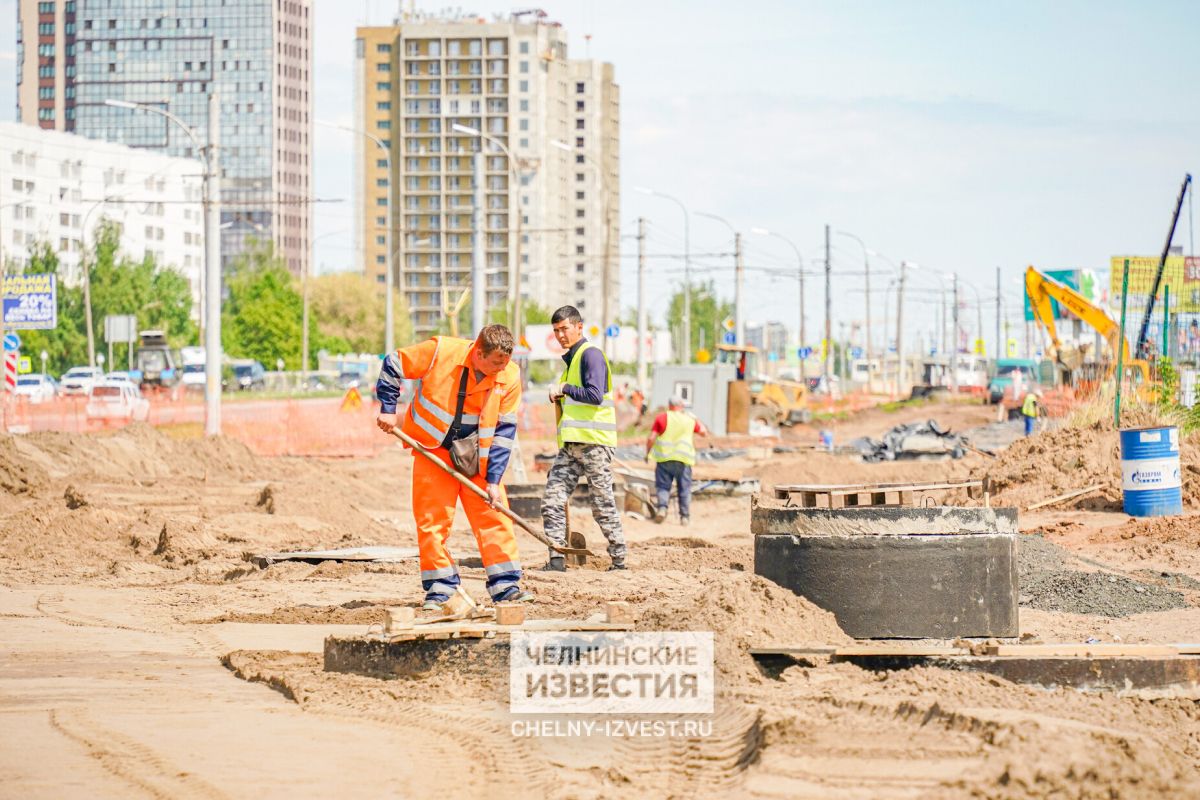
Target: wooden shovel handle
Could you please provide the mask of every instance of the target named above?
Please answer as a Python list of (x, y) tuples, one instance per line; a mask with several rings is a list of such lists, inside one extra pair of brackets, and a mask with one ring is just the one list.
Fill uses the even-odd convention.
[[(440, 459), (427, 448), (394, 426), (392, 434), (438, 466), (442, 470), (453, 477), (461, 484), (486, 501), (491, 502), (488, 493), (476, 484)], [(565, 554), (577, 554), (596, 555), (585, 549), (562, 546), (552, 541), (541, 531), (534, 528), (530, 523), (507, 507), (502, 505), (494, 505), (495, 508), (540, 542), (557, 552)]]

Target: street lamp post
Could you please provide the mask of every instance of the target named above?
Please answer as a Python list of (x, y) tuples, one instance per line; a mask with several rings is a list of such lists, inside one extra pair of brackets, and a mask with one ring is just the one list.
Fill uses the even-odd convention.
[(868, 365), (868, 387), (870, 387), (872, 374), (870, 368), (872, 356), (871, 329), (871, 313), (870, 272), (869, 251), (864, 242), (857, 236), (849, 232), (839, 231), (840, 235), (853, 239), (859, 244), (863, 251), (864, 260), (865, 292), (865, 354)]
[(691, 340), (691, 296), (690, 273), (690, 221), (687, 207), (676, 197), (644, 187), (634, 187), (637, 192), (669, 200), (677, 204), (684, 213), (684, 282), (682, 348), (683, 354), (683, 363), (692, 363)]
[(730, 229), (734, 236), (735, 282), (735, 307), (734, 311), (735, 323), (735, 340), (737, 345), (745, 345), (745, 323), (743, 303), (743, 261), (741, 235), (728, 221), (718, 215), (701, 212), (696, 212), (697, 216), (706, 217), (720, 222)]
[[(393, 229), (395, 225), (393, 215), (399, 212), (396, 202), (396, 176), (393, 174), (390, 149), (382, 139), (363, 129), (316, 119), (318, 124), (363, 136), (373, 142), (383, 153), (388, 179), (388, 222), (385, 232), (386, 262), (385, 293), (385, 317), (384, 354), (394, 353), (394, 317), (395, 257), (399, 248), (393, 249)], [(363, 211), (364, 221), (367, 213)]]
[(222, 364), (220, 308), (221, 304), (220, 221), (221, 209), (219, 155), (220, 106), (218, 93), (214, 91), (208, 96), (208, 145), (203, 147), (194, 131), (177, 116), (162, 108), (123, 100), (107, 99), (104, 104), (114, 107), (157, 114), (172, 122), (184, 131), (205, 162), (205, 283), (206, 295), (205, 314), (207, 322), (205, 333), (206, 368), (205, 415), (205, 435), (216, 436), (221, 434), (221, 368)]
[[(508, 147), (497, 139), (484, 133), (480, 130), (456, 123), (451, 126), (455, 132), (477, 137), (488, 142), (500, 150), (506, 157), (508, 163), (510, 176), (510, 202), (516, 207), (514, 262), (510, 271), (510, 289), (512, 306), (511, 327), (515, 339), (519, 343), (523, 334), (521, 270), (522, 228), (522, 211), (520, 201), (519, 177), (516, 160)], [(477, 295), (486, 303), (486, 288), (484, 285), (482, 293)], [(486, 282), (486, 276), (481, 274), (474, 279), (478, 282)], [(478, 311), (473, 311), (473, 315), (483, 319), (481, 307)], [(476, 236), (480, 237), (484, 236), (481, 224), (480, 230), (476, 231)]]
[[(781, 234), (761, 227), (751, 228), (751, 233), (766, 236), (773, 236), (780, 239), (789, 245), (796, 255), (798, 268), (799, 292), (799, 315), (798, 350), (806, 346), (805, 279), (805, 272), (803, 259), (800, 251), (793, 241)], [(800, 357), (800, 374), (802, 379), (806, 377), (806, 360)]]

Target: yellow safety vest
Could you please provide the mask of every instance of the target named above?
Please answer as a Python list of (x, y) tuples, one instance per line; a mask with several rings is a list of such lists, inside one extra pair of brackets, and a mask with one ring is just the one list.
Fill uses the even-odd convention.
[[(578, 402), (567, 396), (561, 397), (559, 401), (562, 413), (558, 423), (557, 439), (559, 448), (569, 442), (600, 445), (615, 448), (617, 444), (617, 420), (615, 404), (613, 397), (611, 370), (605, 357), (606, 369), (608, 376), (606, 390), (600, 406)], [(582, 388), (581, 366), (583, 353), (596, 345), (585, 341), (578, 349), (560, 378), (561, 383)]]
[(656, 438), (652, 451), (652, 457), (657, 462), (676, 461), (690, 466), (695, 464), (694, 430), (696, 421), (689, 415), (683, 412), (667, 411), (667, 429)]
[(1029, 417), (1037, 417), (1037, 398), (1031, 393), (1025, 396), (1022, 408), (1022, 415)]

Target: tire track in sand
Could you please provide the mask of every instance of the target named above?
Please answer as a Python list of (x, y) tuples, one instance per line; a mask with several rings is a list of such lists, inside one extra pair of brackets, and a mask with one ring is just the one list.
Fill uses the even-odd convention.
[(67, 738), (83, 746), (90, 757), (96, 760), (106, 770), (146, 796), (160, 800), (223, 800), (227, 795), (197, 776), (183, 771), (145, 744), (99, 724), (80, 709), (53, 709), (48, 713), (51, 727)]

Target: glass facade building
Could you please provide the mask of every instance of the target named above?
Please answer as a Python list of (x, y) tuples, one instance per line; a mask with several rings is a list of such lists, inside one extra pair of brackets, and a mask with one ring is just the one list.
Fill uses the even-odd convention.
[[(60, 0), (50, 3), (21, 0), (21, 60), (33, 58), (32, 41), (65, 38), (68, 17), (71, 24), (70, 61), (45, 47), (38, 51), (38, 74), (71, 70), (61, 83), (64, 122), (81, 135), (185, 157), (200, 156), (187, 132), (160, 115), (105, 105), (112, 99), (158, 107), (182, 119), (203, 145), (207, 140), (209, 93), (218, 92), (221, 107), (220, 148), (222, 214), (222, 263), (226, 265), (253, 240), (271, 240), (293, 273), (307, 269), (311, 240), (311, 55), (310, 0)], [(26, 107), (30, 90), (18, 91), (23, 122), (47, 125)], [(20, 81), (27, 81), (32, 73), (22, 67)]]

